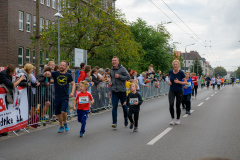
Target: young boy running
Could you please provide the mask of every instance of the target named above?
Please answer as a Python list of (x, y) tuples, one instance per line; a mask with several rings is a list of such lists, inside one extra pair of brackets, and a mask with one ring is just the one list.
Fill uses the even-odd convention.
[[(131, 129), (133, 129), (133, 125), (134, 127), (134, 128), (133, 132), (137, 132), (138, 130), (138, 122), (140, 109), (140, 105), (141, 105), (143, 101), (141, 95), (137, 92), (136, 91), (138, 86), (136, 85), (138, 84), (132, 83), (131, 86), (131, 93), (129, 93), (127, 97), (127, 101), (123, 104), (126, 105), (126, 103), (129, 108), (128, 115), (128, 117), (131, 123), (130, 128)], [(133, 122), (133, 118), (132, 116), (134, 113), (134, 120)]]
[(194, 87), (193, 82), (191, 78), (189, 78), (189, 72), (185, 72), (185, 74), (187, 81), (187, 85), (183, 85), (183, 102), (182, 104), (186, 106), (186, 114), (190, 115), (191, 114), (190, 109), (191, 111), (191, 100), (192, 88)]
[(74, 101), (74, 111), (76, 111), (76, 103), (78, 103), (77, 116), (78, 114), (78, 122), (80, 122), (82, 124), (80, 132), (80, 137), (83, 137), (85, 132), (86, 121), (88, 117), (89, 109), (89, 100), (92, 106), (94, 102), (94, 98), (93, 100), (92, 96), (87, 90), (89, 86), (89, 83), (85, 80), (80, 82), (80, 93), (78, 93), (75, 100)]
[(220, 77), (218, 77), (217, 82), (217, 87), (219, 91), (220, 89), (221, 81)]

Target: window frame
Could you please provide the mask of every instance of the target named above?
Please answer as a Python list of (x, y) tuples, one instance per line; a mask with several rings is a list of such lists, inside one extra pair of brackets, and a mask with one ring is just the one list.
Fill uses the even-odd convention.
[(56, 0), (52, 0), (52, 8), (55, 9), (56, 9)]
[(40, 31), (41, 33), (44, 29), (44, 18), (40, 18)]
[[(31, 14), (26, 14), (26, 32), (31, 32)], [(29, 22), (28, 19), (28, 15), (29, 17)], [(28, 29), (29, 26), (29, 31)]]
[(40, 0), (40, 4), (44, 4), (44, 0)]
[[(18, 50), (18, 64), (19, 66), (23, 66), (23, 51), (23, 47), (19, 47)], [(20, 65), (19, 62), (19, 58), (21, 58), (22, 59), (22, 63)], [(20, 51), (19, 53), (20, 50), (21, 49), (22, 54), (21, 52), (22, 55), (19, 55)]]
[[(30, 62), (32, 60), (30, 59), (30, 49), (29, 48), (26, 48), (26, 62)], [(27, 53), (29, 54), (28, 56)], [(27, 52), (27, 51), (29, 51)], [(27, 60), (28, 59), (28, 60)]]
[[(24, 18), (23, 18), (24, 14), (23, 11), (19, 11), (19, 30), (22, 31), (23, 31), (23, 30), (24, 25), (23, 27)], [(21, 17), (22, 19), (20, 19), (20, 15), (21, 13)], [(21, 22), (21, 27), (23, 28), (20, 28), (20, 24)]]
[(50, 7), (51, 1), (52, 0), (46, 0), (47, 2), (46, 1), (46, 6)]

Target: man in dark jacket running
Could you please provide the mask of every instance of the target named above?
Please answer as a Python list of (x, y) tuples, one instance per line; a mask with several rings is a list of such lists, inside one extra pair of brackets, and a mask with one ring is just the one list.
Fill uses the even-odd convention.
[(113, 66), (111, 70), (111, 81), (110, 85), (112, 86), (112, 103), (113, 107), (112, 112), (112, 118), (113, 122), (112, 126), (113, 128), (117, 128), (117, 113), (118, 103), (120, 99), (122, 107), (123, 108), (124, 116), (125, 121), (124, 124), (126, 127), (128, 125), (128, 121), (127, 112), (128, 114), (127, 106), (122, 104), (126, 101), (126, 81), (131, 79), (130, 78), (130, 77), (126, 69), (126, 68), (119, 64), (119, 58), (114, 56), (112, 60), (112, 64)]

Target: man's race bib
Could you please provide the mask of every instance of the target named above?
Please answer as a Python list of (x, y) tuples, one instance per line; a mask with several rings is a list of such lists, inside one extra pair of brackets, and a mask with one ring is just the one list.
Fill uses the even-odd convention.
[(138, 102), (138, 98), (130, 98), (130, 105), (134, 105), (135, 102)]
[(187, 82), (187, 85), (184, 86), (189, 87), (191, 86), (191, 82)]
[(82, 104), (89, 103), (89, 99), (88, 96), (82, 96), (84, 97), (79, 97), (79, 104)]

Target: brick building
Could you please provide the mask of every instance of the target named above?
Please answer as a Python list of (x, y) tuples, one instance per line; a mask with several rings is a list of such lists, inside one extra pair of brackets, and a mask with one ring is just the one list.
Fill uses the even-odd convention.
[[(35, 63), (35, 51), (30, 52), (30, 48), (33, 41), (29, 38), (34, 36), (34, 31), (36, 20), (36, 0), (0, 0), (0, 60), (0, 67), (6, 66), (10, 64), (21, 67), (26, 62)], [(58, 19), (53, 15), (58, 12), (58, 2), (61, 0), (40, 0), (40, 30), (48, 26), (49, 24)], [(43, 58), (48, 60), (48, 56), (41, 52), (40, 53), (40, 64), (43, 64)], [(115, 7), (115, 0), (110, 0), (113, 6)]]
[[(19, 1), (15, 0), (0, 0), (0, 22), (1, 20), (0, 27), (0, 66), (5, 66), (8, 64), (13, 64), (16, 66), (22, 66), (26, 62), (35, 63), (35, 58), (34, 51), (31, 53), (30, 48), (33, 41), (29, 38), (35, 35), (33, 33), (36, 21), (36, 4), (35, 0), (23, 0)], [(44, 28), (44, 25), (48, 25), (52, 21), (56, 20), (56, 17), (53, 15), (58, 12), (58, 0), (40, 0), (40, 29)], [(41, 53), (41, 58), (46, 58), (45, 54)]]

